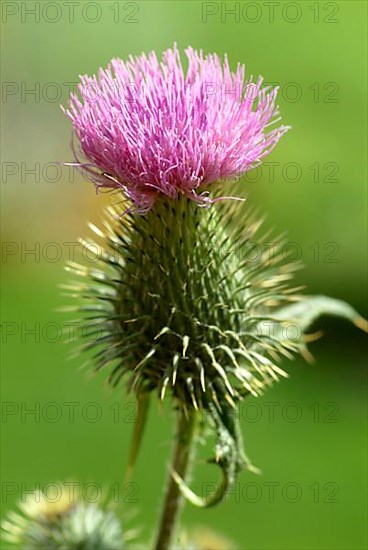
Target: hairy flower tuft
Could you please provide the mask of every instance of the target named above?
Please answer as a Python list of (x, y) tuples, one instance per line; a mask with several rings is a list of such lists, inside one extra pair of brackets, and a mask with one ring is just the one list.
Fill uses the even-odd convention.
[(136, 57), (130, 56), (128, 61), (113, 59), (107, 69), (100, 69), (98, 76), (83, 76), (79, 85), (80, 97), (72, 93), (69, 107), (64, 111), (72, 121), (86, 162), (76, 159), (76, 164), (87, 172), (98, 187), (121, 189), (142, 211), (151, 208), (161, 194), (174, 199), (182, 194), (203, 204), (212, 201), (205, 191), (210, 184), (218, 180), (236, 177), (255, 166), (270, 152), (289, 127), (276, 125), (279, 120), (276, 102), (277, 88), (262, 87), (263, 78), (246, 78), (244, 65), (238, 64), (235, 72), (231, 71), (227, 58), (223, 61), (215, 54), (204, 56), (202, 51), (187, 48), (188, 69), (184, 71), (176, 45), (171, 49), (164, 51), (161, 63), (154, 52)]

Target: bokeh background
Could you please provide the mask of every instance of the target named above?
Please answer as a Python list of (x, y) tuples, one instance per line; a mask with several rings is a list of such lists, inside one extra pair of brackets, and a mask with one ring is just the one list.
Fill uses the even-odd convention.
[[(104, 383), (104, 376), (91, 377), (89, 370), (80, 370), (83, 358), (67, 359), (71, 347), (63, 344), (60, 329), (68, 318), (55, 310), (68, 303), (56, 287), (68, 279), (62, 268), (79, 237), (88, 234), (87, 221), (99, 222), (106, 198), (99, 198), (83, 177), (55, 164), (70, 159), (70, 124), (59, 108), (79, 74), (94, 73), (111, 59), (154, 49), (159, 52), (177, 42), (181, 49), (190, 44), (207, 52), (227, 53), (233, 67), (238, 60), (247, 64), (247, 72), (280, 84), (279, 104), (284, 122), (293, 127), (267, 160), (273, 163), (275, 177), (270, 177), (270, 165), (243, 178), (238, 188), (248, 199), (243, 208), (254, 205), (267, 214), (267, 223), (286, 233), (306, 267), (297, 279), (308, 286), (309, 293), (323, 293), (346, 300), (367, 316), (366, 287), (366, 76), (366, 3), (362, 1), (322, 2), (250, 2), (150, 1), (119, 2), (110, 0), (99, 2), (2, 2), (2, 253), (3, 284), (2, 291), (2, 514), (14, 506), (24, 492), (55, 482), (76, 480), (94, 496), (92, 482), (108, 487), (124, 518), (134, 510), (137, 516), (127, 520), (129, 528), (143, 525), (142, 539), (148, 539), (156, 521), (169, 454), (172, 425), (171, 411), (153, 406), (140, 460), (131, 486), (121, 484), (135, 413), (131, 398), (121, 389), (110, 391)], [(240, 411), (248, 453), (263, 472), (261, 478), (244, 472), (233, 494), (218, 508), (204, 512), (187, 505), (182, 521), (188, 529), (204, 526), (233, 539), (232, 548), (314, 550), (366, 549), (366, 425), (364, 336), (346, 323), (322, 319), (315, 328), (324, 330), (325, 338), (311, 346), (317, 363), (308, 366), (303, 360), (283, 365), (292, 374), (289, 380), (269, 390), (262, 399), (250, 401)], [(216, 482), (216, 471), (202, 461), (212, 449), (200, 450), (193, 481), (195, 489), (205, 489), (203, 483)], [(74, 419), (68, 412), (75, 406)]]

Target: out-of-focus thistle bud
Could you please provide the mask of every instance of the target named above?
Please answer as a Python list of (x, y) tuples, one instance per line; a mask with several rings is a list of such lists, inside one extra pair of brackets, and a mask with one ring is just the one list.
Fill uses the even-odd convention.
[[(262, 86), (262, 79), (245, 81), (245, 68), (239, 64), (234, 74), (217, 56), (187, 49), (189, 69), (184, 74), (178, 50), (166, 51), (160, 64), (154, 53), (124, 62), (116, 59), (95, 78), (83, 77), (79, 88), (81, 99), (73, 94), (67, 114), (72, 121), (86, 162), (73, 163), (89, 173), (98, 187), (121, 190), (130, 201), (127, 210), (110, 209), (101, 229), (91, 226), (101, 242), (83, 241), (84, 246), (99, 254), (99, 262), (90, 267), (71, 263), (70, 269), (85, 280), (72, 285), (73, 296), (86, 299), (81, 308), (90, 327), (84, 349), (94, 348), (96, 369), (110, 367), (109, 379), (115, 386), (122, 378), (137, 396), (140, 414), (136, 430), (136, 443), (140, 439), (149, 393), (161, 399), (170, 394), (183, 419), (204, 410), (217, 435), (215, 462), (223, 471), (224, 479), (216, 493), (204, 500), (194, 495), (180, 477), (188, 458), (179, 447), (174, 478), (188, 498), (200, 506), (209, 506), (219, 502), (241, 468), (253, 468), (244, 453), (235, 409), (238, 402), (248, 395), (258, 396), (272, 382), (287, 374), (277, 365), (280, 359), (305, 350), (304, 332), (320, 313), (343, 315), (360, 325), (362, 321), (354, 310), (339, 301), (322, 298), (302, 298), (298, 288), (292, 288), (291, 280), (298, 265), (283, 258), (283, 242), (262, 231), (260, 221), (252, 214), (237, 216), (233, 203), (213, 190), (216, 180), (238, 176), (259, 163), (271, 150), (288, 128), (283, 126), (270, 129), (279, 120), (275, 103), (277, 90)], [(239, 95), (224, 94), (222, 90), (239, 87)], [(187, 427), (177, 434), (186, 443)], [(167, 548), (167, 538), (158, 542), (157, 548)], [(96, 92), (92, 100), (87, 93), (92, 89)], [(291, 322), (298, 331), (287, 330)]]
[(241, 548), (241, 547), (218, 533), (206, 528), (192, 530), (186, 533), (181, 537), (178, 545), (172, 550), (236, 550)]
[(121, 550), (125, 547), (122, 530), (119, 520), (112, 511), (101, 508), (93, 503), (87, 503), (79, 499), (71, 500), (69, 495), (63, 493), (61, 497), (52, 501), (40, 492), (28, 493), (25, 501), (19, 504), (19, 512), (10, 512), (2, 524), (3, 539), (23, 550), (78, 550), (82, 549), (95, 550)]

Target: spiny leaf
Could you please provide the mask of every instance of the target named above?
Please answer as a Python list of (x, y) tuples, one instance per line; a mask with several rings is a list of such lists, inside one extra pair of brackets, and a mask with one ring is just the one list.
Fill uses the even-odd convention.
[(355, 309), (345, 302), (337, 299), (324, 296), (312, 296), (305, 298), (299, 302), (279, 309), (274, 315), (275, 318), (282, 321), (292, 321), (297, 323), (303, 333), (320, 317), (325, 315), (339, 317), (348, 320), (361, 329), (368, 332), (368, 323)]

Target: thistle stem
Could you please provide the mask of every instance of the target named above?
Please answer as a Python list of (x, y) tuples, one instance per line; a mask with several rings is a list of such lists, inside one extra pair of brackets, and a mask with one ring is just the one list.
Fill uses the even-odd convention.
[(196, 428), (198, 424), (198, 413), (190, 411), (186, 416), (183, 412), (179, 412), (176, 438), (166, 491), (162, 509), (158, 533), (155, 546), (155, 550), (169, 550), (173, 540), (183, 503), (183, 497), (179, 487), (172, 475), (173, 470), (184, 480), (186, 479), (194, 449), (194, 437), (196, 433)]

